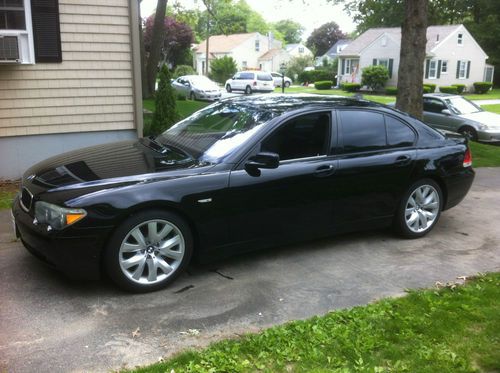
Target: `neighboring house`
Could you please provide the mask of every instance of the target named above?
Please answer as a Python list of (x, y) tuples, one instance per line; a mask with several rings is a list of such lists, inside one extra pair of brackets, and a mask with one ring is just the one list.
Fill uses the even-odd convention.
[(142, 135), (142, 112), (138, 9), (138, 1), (116, 0), (19, 0), (0, 2), (0, 179), (17, 179), (32, 164), (50, 156), (80, 147), (122, 139), (132, 139)]
[(314, 55), (313, 54), (310, 49), (305, 46), (305, 45), (301, 43), (296, 43), (298, 44), (287, 44), (285, 48), (288, 53), (289, 53), (291, 57), (297, 57), (308, 56), (312, 57)]
[[(260, 69), (264, 70), (264, 60), (258, 60), (271, 50), (275, 49), (282, 50), (282, 43), (274, 39), (273, 34), (263, 35), (257, 32), (252, 33), (225, 35), (217, 35), (209, 37), (209, 65), (211, 60), (225, 56), (231, 56), (236, 62), (239, 70), (252, 69)], [(194, 50), (195, 68), (199, 75), (205, 75), (206, 51), (206, 40), (198, 45)]]
[(271, 49), (263, 55), (258, 59), (260, 69), (264, 71), (271, 72), (280, 71), (281, 65), (289, 62), (291, 58), (290, 54), (286, 50), (282, 49)]
[[(454, 84), (465, 84), (470, 91), (475, 81), (493, 81), (493, 66), (486, 64), (487, 55), (463, 25), (445, 25), (443, 26), (428, 26), (427, 33), (426, 58), (424, 64), (424, 83), (432, 83), (438, 86), (446, 86)], [(400, 53), (401, 33), (401, 28), (374, 28), (366, 31), (353, 41), (339, 53), (338, 76), (338, 82), (361, 82), (362, 68), (372, 65), (382, 65), (388, 68), (390, 78), (386, 85), (391, 86), (397, 86)]]
[(324, 55), (316, 57), (315, 61), (315, 65), (318, 66), (322, 66), (324, 60), (328, 61), (329, 64), (339, 57), (339, 53), (347, 47), (351, 41), (350, 39), (340, 39), (333, 45), (332, 46)]

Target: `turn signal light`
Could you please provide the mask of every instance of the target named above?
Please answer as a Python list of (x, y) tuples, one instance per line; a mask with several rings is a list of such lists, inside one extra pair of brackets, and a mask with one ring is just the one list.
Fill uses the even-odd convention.
[(466, 152), (465, 153), (463, 163), (463, 167), (468, 167), (472, 166), (472, 155), (470, 149), (471, 148), (467, 148)]
[(83, 213), (78, 213), (74, 214), (70, 213), (71, 214), (66, 214), (66, 225), (70, 225), (82, 219), (87, 215)]

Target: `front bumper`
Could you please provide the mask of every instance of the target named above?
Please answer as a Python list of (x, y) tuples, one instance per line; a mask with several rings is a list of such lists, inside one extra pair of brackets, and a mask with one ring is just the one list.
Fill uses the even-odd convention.
[(16, 234), (21, 240), (23, 244), (29, 252), (50, 266), (59, 270), (72, 278), (79, 279), (96, 279), (100, 278), (101, 254), (105, 246), (106, 239), (111, 231), (111, 227), (99, 228), (83, 228), (68, 227), (60, 231), (53, 231), (47, 232), (45, 227), (33, 224), (33, 217), (22, 209), (19, 203), (19, 199), (15, 198), (12, 210)]
[(206, 93), (208, 92), (203, 93), (197, 92), (196, 95), (197, 99), (213, 101), (220, 100), (221, 96), (221, 94), (220, 92), (216, 93)]
[(482, 142), (500, 142), (500, 131), (486, 130), (481, 130), (477, 131), (478, 136), (478, 140)]

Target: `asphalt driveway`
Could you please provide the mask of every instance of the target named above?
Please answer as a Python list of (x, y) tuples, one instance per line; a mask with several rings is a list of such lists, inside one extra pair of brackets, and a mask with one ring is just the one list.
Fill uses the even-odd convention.
[(14, 241), (10, 230), (9, 215), (5, 210), (0, 213), (0, 371), (17, 372), (104, 371), (154, 362), (161, 357), (189, 346), (203, 345), (222, 336), (232, 336), (247, 331), (255, 331), (268, 326), (327, 312), (331, 310), (367, 303), (378, 298), (403, 294), (405, 289), (432, 286), (437, 281), (453, 281), (459, 276), (500, 269), (500, 203), (500, 169), (477, 169), (477, 177), (472, 190), (462, 204), (444, 213), (437, 227), (427, 237), (417, 240), (402, 240), (385, 231), (350, 234), (242, 256), (212, 265), (193, 267), (171, 287), (153, 294), (135, 295), (123, 293), (107, 282), (84, 283), (71, 281), (41, 264), (24, 250), (19, 242)]

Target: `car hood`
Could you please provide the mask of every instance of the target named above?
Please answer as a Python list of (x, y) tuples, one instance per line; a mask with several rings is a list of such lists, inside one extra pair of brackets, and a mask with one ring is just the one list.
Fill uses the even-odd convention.
[(198, 164), (192, 159), (186, 159), (179, 160), (179, 154), (171, 151), (162, 152), (159, 146), (154, 147), (155, 142), (145, 138), (144, 139), (116, 142), (79, 149), (46, 159), (27, 170), (23, 177), (23, 183), (27, 180), (45, 190), (73, 186), (94, 186), (103, 184), (136, 182), (148, 178), (154, 178), (155, 174), (162, 173), (166, 171), (176, 171), (188, 169), (195, 169), (205, 165)]
[(460, 117), (480, 123), (486, 125), (491, 128), (498, 129), (500, 129), (500, 115), (493, 113), (485, 111), (480, 112), (460, 115)]
[(208, 91), (209, 90), (220, 90), (220, 89), (217, 85), (208, 83), (206, 84), (199, 84), (193, 85), (193, 88), (200, 90)]

